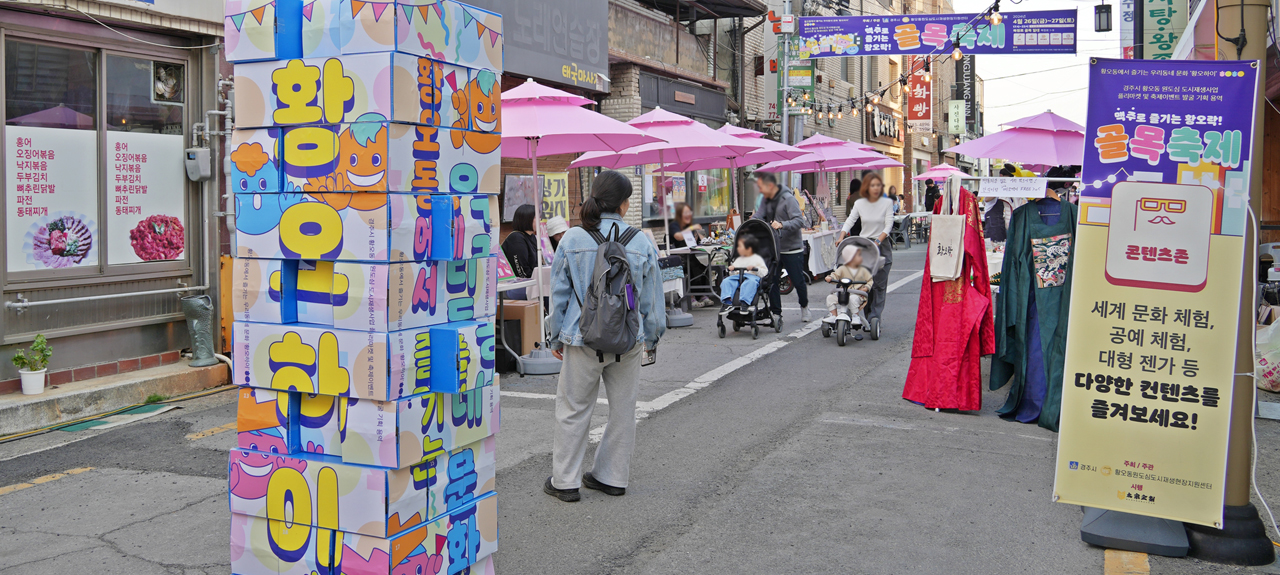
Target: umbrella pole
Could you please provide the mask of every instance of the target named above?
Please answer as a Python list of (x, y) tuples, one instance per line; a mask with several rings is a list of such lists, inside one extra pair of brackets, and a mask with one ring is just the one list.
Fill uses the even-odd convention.
[[(523, 375), (552, 375), (560, 372), (561, 362), (553, 356), (546, 344), (549, 338), (546, 332), (545, 313), (538, 313), (539, 329), (542, 339), (540, 348), (536, 348), (527, 355), (518, 357), (517, 361), (518, 371)], [(542, 188), (538, 180), (537, 161), (537, 151), (538, 138), (530, 138), (530, 158), (533, 176), (537, 192), (537, 203), (535, 207), (538, 217), (535, 223), (536, 247), (536, 259), (533, 269), (533, 277), (535, 284), (539, 309), (542, 310), (542, 302), (544, 295), (549, 299), (550, 293), (544, 294), (540, 274), (543, 263), (542, 245), (544, 226), (540, 226), (541, 220)]]
[(731, 205), (733, 210), (737, 212), (739, 202), (738, 198), (737, 179), (737, 171), (736, 158), (730, 158), (729, 160), (731, 168), (731, 176), (730, 180), (731, 188)]
[[(666, 193), (665, 186), (661, 188), (662, 200), (660, 207), (662, 211), (664, 224), (664, 234), (666, 247), (668, 251), (671, 249), (672, 238), (670, 236), (670, 231), (668, 211), (669, 198)], [(660, 184), (665, 175), (664, 153), (662, 149), (658, 150), (659, 162)]]
[[(682, 310), (677, 301), (675, 309), (667, 310), (667, 324), (669, 328), (690, 326), (693, 322), (692, 315)], [(670, 231), (668, 207), (671, 202), (666, 193), (665, 186), (661, 186), (662, 202), (661, 208), (663, 215), (665, 244), (669, 255), (672, 246), (672, 237)], [(660, 183), (665, 176), (666, 170), (663, 150), (659, 148), (659, 165)], [(680, 300), (688, 297), (689, 279), (686, 275), (684, 279), (685, 293)]]

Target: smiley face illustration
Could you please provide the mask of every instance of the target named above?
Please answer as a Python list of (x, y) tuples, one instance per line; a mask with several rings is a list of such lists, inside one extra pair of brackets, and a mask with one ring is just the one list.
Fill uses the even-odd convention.
[(385, 183), (388, 135), (384, 116), (377, 113), (365, 113), (339, 135), (339, 155), (336, 171), (344, 176), (350, 191), (386, 191)]

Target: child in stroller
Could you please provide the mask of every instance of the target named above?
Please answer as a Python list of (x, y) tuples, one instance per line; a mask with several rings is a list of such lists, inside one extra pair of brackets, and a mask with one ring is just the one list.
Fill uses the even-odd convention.
[(844, 239), (837, 248), (838, 266), (826, 277), (826, 281), (837, 284), (837, 290), (827, 297), (828, 315), (822, 319), (822, 333), (825, 338), (835, 333), (838, 345), (843, 346), (848, 335), (853, 334), (855, 340), (863, 339), (860, 331), (870, 331), (873, 340), (879, 337), (879, 323), (877, 319), (868, 322), (863, 309), (872, 285), (875, 272), (879, 267), (878, 249), (875, 243), (866, 238), (854, 236)]
[(721, 282), (720, 293), (722, 304), (721, 315), (726, 314), (736, 305), (749, 306), (754, 299), (763, 278), (767, 276), (769, 270), (763, 258), (756, 253), (759, 248), (759, 240), (750, 234), (737, 238), (737, 257), (726, 269), (731, 273)]

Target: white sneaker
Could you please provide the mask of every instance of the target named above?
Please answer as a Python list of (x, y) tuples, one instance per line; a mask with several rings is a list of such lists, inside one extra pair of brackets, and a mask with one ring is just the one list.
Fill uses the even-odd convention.
[(811, 317), (809, 309), (806, 307), (801, 308), (801, 322), (807, 322), (811, 321)]

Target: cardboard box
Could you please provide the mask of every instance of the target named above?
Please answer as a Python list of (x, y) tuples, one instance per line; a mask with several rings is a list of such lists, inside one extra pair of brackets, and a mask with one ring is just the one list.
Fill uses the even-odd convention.
[(390, 537), (468, 506), (473, 501), (495, 490), (496, 439), (488, 438), (450, 451), (442, 451), (421, 463), (401, 469), (380, 469), (341, 463), (335, 457), (312, 454), (278, 455), (245, 450), (232, 451), (229, 460), (230, 511), (235, 514), (381, 537)]
[(224, 34), (226, 51), (225, 57), (228, 62), (247, 62), (301, 57), (302, 53), (300, 29), (301, 24), (302, 4), (292, 2), (280, 2), (278, 6), (276, 0), (227, 0), (224, 9)]
[(427, 339), (418, 338), (415, 359), (419, 353), (426, 351), (427, 365), (417, 362), (418, 371), (416, 377), (421, 378), (423, 368), (429, 370), (430, 386), (433, 392), (454, 394), (489, 385), (494, 379), (496, 346), (494, 324), (489, 321), (466, 321), (449, 323), (430, 327)]
[(498, 549), (497, 494), (490, 494), (461, 509), (427, 524), (392, 538), (378, 538), (352, 533), (341, 533), (342, 552), (340, 573), (347, 575), (388, 575), (392, 573), (466, 573), (466, 568), (492, 555)]
[(367, 114), (378, 114), (383, 120), (435, 124), (434, 119), (439, 102), (435, 91), (426, 88), (431, 87), (431, 73), (434, 68), (430, 59), (401, 53), (380, 53), (329, 57), (282, 59), (238, 64), (234, 67), (236, 128), (255, 128), (275, 126), (332, 125), (364, 121), (357, 119)]
[(313, 575), (317, 573), (332, 573), (332, 564), (337, 559), (333, 552), (333, 540), (342, 538), (341, 534), (331, 529), (319, 529), (306, 524), (264, 519), (245, 515), (231, 514), (230, 547), (231, 571), (234, 575)]
[(291, 444), (289, 453), (309, 453), (342, 457), (342, 438), (344, 434), (348, 408), (349, 404), (357, 400), (341, 397), (290, 392), (279, 392), (290, 394), (298, 408), (291, 421), (296, 442)]
[(291, 395), (287, 392), (265, 389), (244, 388), (239, 390), (237, 410), (237, 444), (238, 448), (266, 452), (290, 453), (293, 446), (298, 444), (297, 432), (291, 428), (292, 413), (297, 411)]
[[(281, 191), (282, 176), (280, 170), (281, 163), (279, 133), (279, 128), (260, 128), (232, 130), (229, 147), (230, 167), (231, 171), (228, 177), (228, 185), (235, 194), (276, 193)], [(237, 213), (253, 210), (256, 206), (237, 204)]]
[(539, 335), (539, 317), (541, 313), (541, 305), (540, 301), (518, 300), (501, 300), (499, 304), (500, 309), (495, 320), (500, 317), (502, 322), (515, 321), (519, 322), (520, 328), (520, 355), (528, 355), (533, 349), (534, 344), (542, 339)]
[(342, 453), (344, 462), (395, 468), (411, 465), (440, 453), (478, 442), (498, 433), (500, 429), (500, 388), (497, 384), (457, 394), (433, 393), (395, 401), (357, 400), (348, 407)]
[(396, 51), (435, 58), (449, 63), (478, 68), (486, 68), (502, 72), (502, 16), (471, 6), (465, 6), (452, 0), (397, 0), (392, 2), (370, 3), (341, 13), (342, 49), (344, 54)]
[[(502, 190), (500, 149), (501, 139), (500, 134), (447, 127), (392, 123), (389, 128), (391, 156), (388, 163), (393, 189), (406, 192), (433, 192), (498, 194)], [(452, 107), (469, 105), (467, 101), (454, 101), (444, 105)], [(488, 124), (500, 129), (496, 117)], [(489, 100), (488, 106), (499, 106), (496, 102)], [(491, 93), (500, 97), (495, 86)]]
[(337, 56), (341, 54), (340, 37), (340, 0), (303, 0), (304, 4), (301, 8), (301, 58), (311, 58)]
[(301, 323), (350, 330), (388, 332), (488, 317), (496, 313), (496, 257), (486, 257), (460, 261), (442, 262), (372, 263), (238, 258), (232, 261), (231, 303), (229, 307), (236, 321), (285, 324)]

